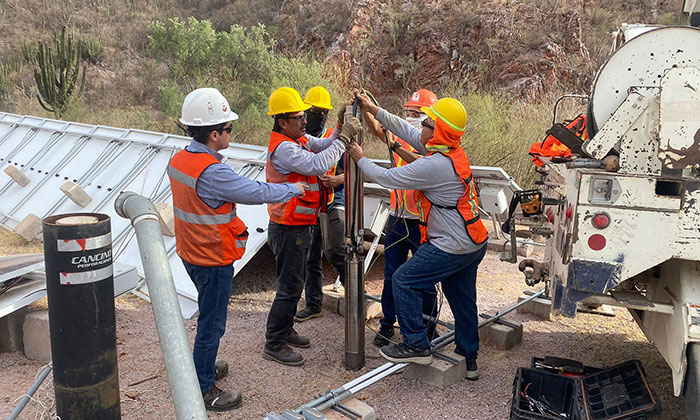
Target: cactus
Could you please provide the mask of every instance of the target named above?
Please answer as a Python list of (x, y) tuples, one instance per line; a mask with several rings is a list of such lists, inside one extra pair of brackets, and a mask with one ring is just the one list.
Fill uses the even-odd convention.
[(53, 113), (58, 120), (82, 95), (85, 83), (85, 66), (81, 66), (81, 49), (77, 42), (74, 42), (72, 35), (67, 35), (64, 27), (59, 35), (54, 35), (53, 46), (43, 42), (39, 42), (36, 57), (34, 73), (38, 91), (37, 97), (41, 106), (46, 110)]

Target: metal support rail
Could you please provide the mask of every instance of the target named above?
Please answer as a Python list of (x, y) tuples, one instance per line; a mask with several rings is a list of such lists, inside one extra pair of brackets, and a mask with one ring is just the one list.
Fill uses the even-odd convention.
[(31, 399), (34, 394), (38, 389), (52, 370), (52, 364), (50, 363), (44, 367), (35, 381), (25, 395), (23, 396), (18, 404), (6, 420), (15, 420), (19, 415)]
[[(338, 404), (344, 400), (384, 378), (399, 371), (408, 365), (408, 363), (398, 363), (388, 362), (334, 390), (330, 390), (309, 403), (302, 405), (294, 411), (299, 414), (303, 414), (304, 410), (311, 409), (321, 412)], [(479, 323), (477, 328), (481, 328), (497, 320), (521, 306), (539, 297), (545, 293), (545, 288), (530, 296), (526, 299), (511, 306), (491, 317)], [(431, 348), (433, 352), (448, 345), (454, 341), (455, 332), (451, 331), (431, 341)]]
[(135, 229), (146, 280), (148, 287), (169, 383), (177, 419), (182, 420), (206, 420), (207, 416), (193, 361), (187, 336), (173, 282), (173, 278), (160, 229), (157, 210), (148, 199), (132, 192), (122, 192), (115, 202), (115, 209), (120, 216), (130, 219)]

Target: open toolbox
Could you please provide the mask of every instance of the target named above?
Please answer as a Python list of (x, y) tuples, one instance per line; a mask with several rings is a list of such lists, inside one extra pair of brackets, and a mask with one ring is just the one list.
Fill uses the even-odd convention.
[(523, 419), (529, 420), (552, 419), (581, 420), (643, 420), (659, 411), (659, 406), (646, 380), (641, 363), (634, 359), (606, 369), (599, 369), (580, 365), (564, 364), (566, 369), (544, 363), (546, 359), (533, 358), (532, 365), (537, 368), (518, 368), (514, 382), (514, 390), (510, 416), (510, 420)]

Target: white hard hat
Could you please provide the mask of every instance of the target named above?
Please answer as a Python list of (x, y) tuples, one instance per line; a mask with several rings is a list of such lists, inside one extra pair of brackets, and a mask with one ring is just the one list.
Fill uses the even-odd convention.
[(184, 100), (180, 122), (185, 125), (190, 126), (208, 126), (215, 125), (238, 119), (238, 115), (230, 109), (229, 103), (225, 98), (217, 89), (211, 88), (200, 88), (189, 93)]

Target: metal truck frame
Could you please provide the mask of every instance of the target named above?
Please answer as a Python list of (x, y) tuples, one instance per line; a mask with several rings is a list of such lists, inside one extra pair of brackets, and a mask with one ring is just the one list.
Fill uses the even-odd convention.
[(689, 419), (700, 419), (700, 53), (687, 53), (689, 49), (700, 50), (700, 31), (690, 27), (655, 28), (625, 42), (608, 60), (598, 73), (589, 101), (587, 123), (589, 139), (582, 144), (582, 153), (567, 162), (553, 163), (546, 158), (540, 190), (545, 198), (542, 214), (532, 217), (516, 216), (516, 222), (530, 225), (531, 231), (547, 236), (544, 262), (529, 260), (520, 264), (529, 285), (544, 280), (549, 286), (552, 313), (574, 318), (580, 305), (613, 305), (627, 308), (648, 338), (654, 343), (672, 370), (675, 396), (686, 394), (686, 412)]

